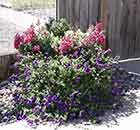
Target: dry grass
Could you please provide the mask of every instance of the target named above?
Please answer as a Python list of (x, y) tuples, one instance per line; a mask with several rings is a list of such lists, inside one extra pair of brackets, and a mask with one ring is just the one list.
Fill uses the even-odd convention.
[(42, 8), (40, 9), (45, 8), (54, 8), (56, 3), (55, 4), (55, 0), (9, 0), (9, 2), (13, 5), (11, 6), (15, 9), (20, 9), (18, 10), (25, 9), (37, 9)]

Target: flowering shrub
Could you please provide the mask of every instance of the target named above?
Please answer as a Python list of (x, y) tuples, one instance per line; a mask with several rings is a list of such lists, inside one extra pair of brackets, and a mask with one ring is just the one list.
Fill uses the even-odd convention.
[[(98, 23), (95, 27), (91, 26), (88, 31), (84, 33), (79, 30), (75, 31), (71, 30), (67, 30), (66, 26), (64, 26), (69, 24), (61, 24), (56, 21), (52, 21), (55, 22), (51, 25), (47, 31), (44, 27), (36, 31), (34, 26), (32, 26), (25, 32), (21, 35), (17, 34), (15, 38), (15, 46), (22, 54), (20, 58), (18, 57), (19, 60), (16, 64), (17, 73), (11, 77), (10, 76), (10, 81), (17, 86), (17, 90), (13, 97), (17, 111), (16, 116), (19, 120), (23, 119), (27, 119), (29, 123), (38, 122), (42, 120), (56, 119), (71, 120), (80, 118), (81, 119), (87, 119), (94, 120), (98, 116), (104, 113), (105, 109), (110, 109), (116, 99), (115, 97), (118, 93), (118, 89), (114, 87), (113, 90), (111, 84), (112, 68), (111, 70), (112, 63), (109, 54), (111, 51), (110, 49), (106, 50), (104, 48), (105, 41), (105, 37), (104, 33), (102, 29), (102, 24)], [(54, 28), (52, 27), (54, 23), (59, 27), (60, 24), (63, 32), (63, 33), (52, 31)]]

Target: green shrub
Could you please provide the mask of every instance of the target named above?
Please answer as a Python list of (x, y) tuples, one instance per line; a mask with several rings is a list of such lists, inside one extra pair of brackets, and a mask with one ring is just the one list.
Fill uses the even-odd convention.
[[(109, 109), (113, 106), (115, 99), (116, 101), (115, 95), (119, 92), (117, 88), (112, 90), (111, 82), (112, 70), (111, 71), (112, 65), (111, 59), (108, 53), (112, 50), (104, 50), (105, 38), (104, 32), (102, 29), (102, 24), (100, 23), (96, 24), (96, 26), (91, 26), (88, 31), (84, 33), (79, 30), (75, 31), (69, 30), (69, 25), (64, 19), (57, 21), (53, 21), (46, 25), (48, 30), (44, 31), (36, 31), (31, 27), (25, 35), (16, 36), (15, 42), (15, 46), (24, 55), (20, 58), (18, 63), (16, 63), (18, 72), (17, 74), (10, 77), (10, 81), (17, 86), (17, 92), (13, 96), (15, 103), (15, 107), (17, 110), (16, 117), (20, 120), (26, 118), (30, 123), (32, 119), (33, 120), (38, 122), (42, 120), (57, 119), (70, 120), (77, 119), (82, 118), (80, 119), (94, 120), (98, 116), (104, 113), (105, 109)], [(25, 39), (27, 40), (25, 44)], [(41, 48), (45, 47), (45, 49)]]

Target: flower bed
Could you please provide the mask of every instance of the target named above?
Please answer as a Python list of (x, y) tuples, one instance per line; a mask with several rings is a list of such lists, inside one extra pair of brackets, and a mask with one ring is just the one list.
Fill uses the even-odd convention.
[(55, 21), (51, 19), (45, 26), (41, 26), (39, 22), (35, 25), (33, 25), (26, 31), (21, 34), (16, 34), (14, 44), (15, 48), (19, 50), (20, 53), (17, 58), (18, 60), (14, 66), (16, 70), (16, 74), (12, 75), (9, 79), (11, 83), (18, 87), (13, 95), (13, 99), (15, 106), (16, 110), (15, 115), (18, 120), (26, 119), (30, 124), (37, 123), (48, 120), (71, 121), (75, 119), (88, 120), (95, 122), (98, 116), (103, 115), (105, 111), (109, 109), (113, 109), (114, 105), (118, 104), (121, 95), (123, 91), (122, 86), (118, 84), (118, 80), (114, 76), (112, 61), (110, 55), (111, 49), (105, 50), (105, 35), (102, 29), (102, 24), (98, 23), (94, 26), (90, 26), (86, 33), (82, 32), (79, 30), (73, 30), (71, 26), (63, 19)]

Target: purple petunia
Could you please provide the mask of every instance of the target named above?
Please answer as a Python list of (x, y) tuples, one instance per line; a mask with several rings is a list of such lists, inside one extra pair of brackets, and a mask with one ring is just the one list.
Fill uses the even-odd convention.
[(18, 75), (14, 75), (14, 73), (10, 78), (9, 76), (9, 80), (11, 83), (16, 81), (17, 79), (18, 81)]
[(90, 68), (86, 66), (84, 69), (84, 72), (88, 73), (92, 70)]
[(67, 112), (68, 108), (68, 103), (66, 102), (61, 101), (63, 100), (58, 100), (60, 101), (56, 102), (57, 107), (60, 111)]
[(112, 90), (111, 91), (113, 95), (117, 95), (121, 93), (122, 92), (120, 88), (116, 87), (112, 87)]
[(80, 64), (79, 64), (75, 67), (78, 69), (79, 69), (83, 66)]
[(49, 53), (47, 52), (45, 52), (45, 56), (48, 57), (49, 55)]
[(18, 101), (20, 97), (20, 94), (16, 93), (13, 94), (13, 99), (14, 101)]
[(29, 119), (27, 119), (27, 122), (29, 126), (32, 126), (34, 123), (34, 121)]
[(37, 59), (36, 59), (32, 62), (33, 64), (33, 66), (37, 66), (39, 64), (39, 60)]
[(79, 113), (79, 118), (83, 118), (82, 119), (86, 117), (87, 114), (85, 110), (81, 110)]
[(29, 67), (26, 66), (24, 69), (24, 75), (26, 80), (28, 80), (30, 76), (31, 73)]
[(75, 78), (75, 82), (76, 84), (80, 82), (81, 78), (82, 77), (78, 76)]
[(32, 102), (35, 102), (37, 98), (35, 97), (37, 96), (32, 96), (31, 99)]
[(105, 67), (109, 67), (109, 65), (104, 63), (103, 63), (101, 59), (97, 57), (95, 62), (95, 66), (96, 64), (97, 66), (105, 68)]
[(30, 104), (31, 106), (33, 102), (31, 101), (33, 100), (28, 99), (26, 100), (26, 104), (30, 106)]
[(79, 57), (81, 53), (81, 49), (80, 48), (73, 53), (73, 58), (78, 58)]
[(84, 66), (84, 72), (89, 73), (91, 71), (90, 67), (89, 67), (87, 62), (84, 62), (83, 68)]

